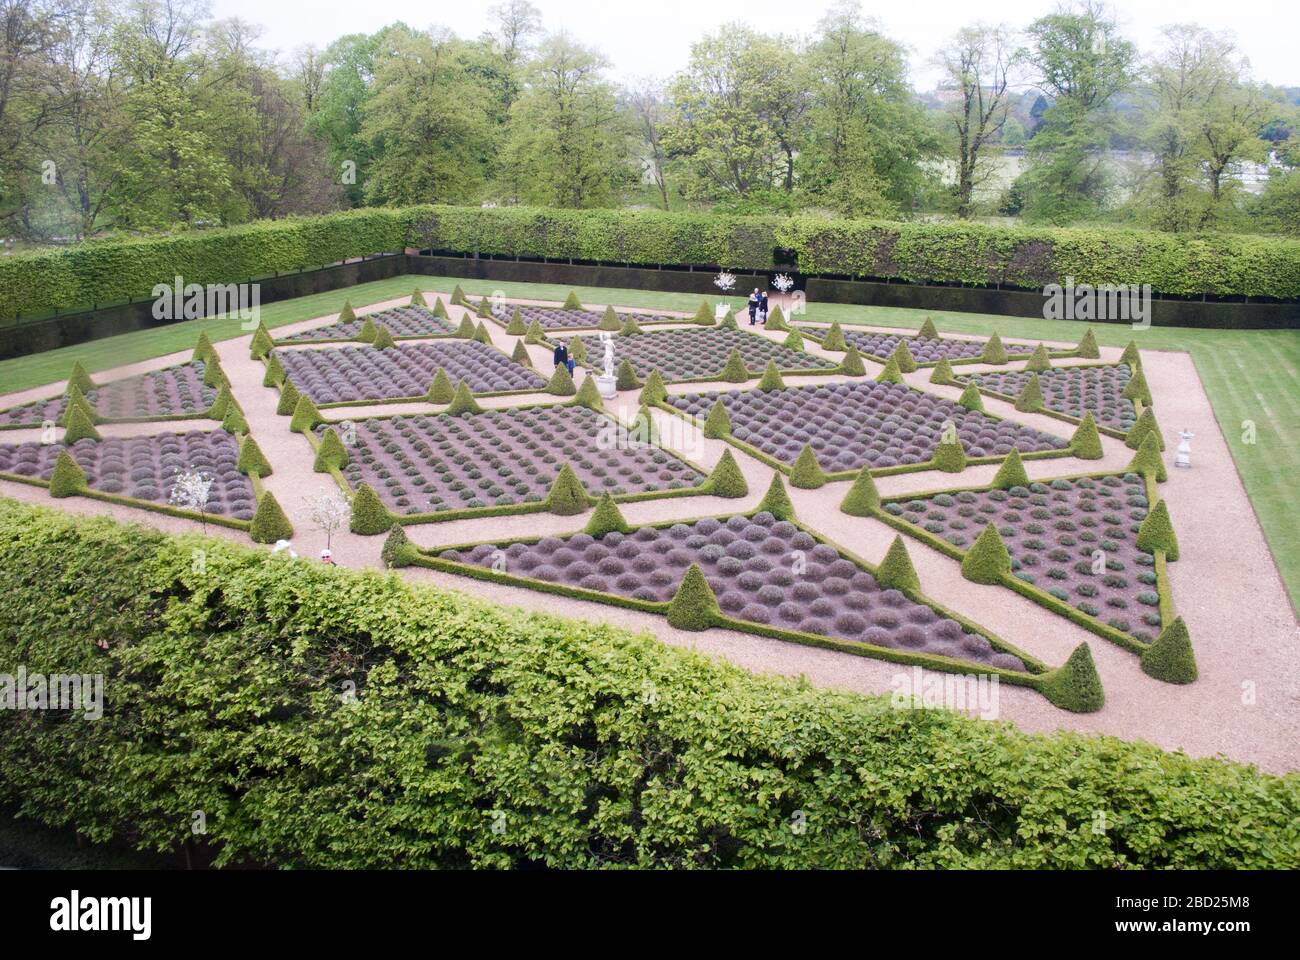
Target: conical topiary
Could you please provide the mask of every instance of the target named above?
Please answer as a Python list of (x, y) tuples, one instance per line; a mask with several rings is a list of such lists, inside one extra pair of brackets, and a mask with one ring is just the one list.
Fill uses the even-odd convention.
[(734, 330), (739, 329), (735, 312), (728, 311), (721, 321), (720, 328)]
[(513, 310), (512, 315), (506, 330), (507, 335), (523, 337), (527, 335), (527, 327), (524, 322), (520, 308), (517, 306)]
[(774, 359), (769, 359), (758, 385), (759, 390), (767, 392), (784, 389), (785, 385)]
[(1022, 412), (1034, 412), (1041, 411), (1044, 407), (1044, 403), (1041, 384), (1037, 373), (1032, 373), (1014, 404), (1016, 410)]
[(628, 533), (631, 529), (620, 512), (610, 493), (606, 490), (597, 502), (596, 507), (583, 531), (590, 536), (600, 538), (611, 532)]
[(711, 439), (719, 439), (728, 436), (731, 432), (731, 422), (725, 406), (721, 398), (717, 398), (706, 419), (703, 429), (704, 437)]
[(324, 421), (318, 409), (309, 397), (301, 394), (295, 407), (291, 421), (290, 429), (295, 432), (307, 432)]
[(443, 299), (440, 297), (435, 299), (433, 310), (434, 316), (444, 320), (449, 320), (449, 313)]
[(88, 482), (84, 472), (65, 448), (59, 452), (49, 483), (49, 494), (55, 498), (65, 498), (85, 492), (88, 488)]
[(569, 356), (578, 364), (585, 365), (588, 360), (588, 354), (586, 350), (584, 341), (581, 336), (573, 336), (569, 342)]
[(892, 355), (897, 362), (898, 368), (901, 373), (909, 373), (914, 372), (919, 368), (908, 346), (907, 341), (900, 339)]
[(293, 535), (293, 527), (273, 494), (269, 491), (262, 493), (249, 529), (250, 537), (256, 543), (273, 544), (281, 540), (289, 540)]
[(1008, 357), (999, 335), (995, 332), (986, 343), (981, 354), (981, 361), (990, 364), (1004, 364), (1008, 362)]
[(628, 439), (630, 444), (643, 446), (654, 444), (657, 436), (654, 420), (649, 407), (642, 403), (636, 414), (627, 424)]
[(1190, 635), (1182, 618), (1178, 617), (1164, 628), (1156, 639), (1141, 655), (1141, 669), (1152, 677), (1169, 683), (1184, 684), (1194, 682), (1198, 677), (1198, 670), (1190, 640)]
[(351, 499), (351, 515), (349, 528), (351, 532), (360, 535), (371, 536), (387, 533), (395, 523), (395, 519), (376, 493), (369, 485), (362, 482)]
[(1140, 353), (1134, 341), (1130, 341), (1121, 355), (1120, 361), (1136, 367), (1141, 365)]
[(647, 379), (640, 397), (642, 403), (653, 405), (664, 401), (668, 395), (663, 379), (658, 369), (653, 369)]
[(1091, 413), (1087, 412), (1071, 439), (1070, 448), (1072, 455), (1080, 459), (1095, 460), (1104, 458), (1104, 452), (1098, 430), (1094, 419)]
[(933, 369), (929, 382), (933, 384), (942, 385), (954, 385), (956, 381), (951, 363), (947, 357), (941, 358)]
[(82, 405), (73, 404), (68, 407), (63, 443), (69, 446), (83, 439), (90, 439), (98, 441), (102, 438)]
[(268, 356), (267, 363), (267, 369), (262, 382), (264, 387), (276, 387), (284, 383), (286, 378), (286, 373), (278, 356), (273, 352)]
[(349, 300), (345, 303), (337, 318), (337, 322), (342, 323), (350, 323), (356, 320), (355, 312)]
[(702, 326), (707, 325), (711, 326), (714, 322), (714, 316), (713, 311), (709, 303), (706, 301), (701, 303), (693, 317), (691, 322)]
[(577, 392), (577, 388), (566, 366), (561, 365), (556, 367), (552, 376), (544, 389), (549, 394), (560, 396), (574, 396)]
[(1040, 342), (1035, 348), (1023, 369), (1029, 371), (1040, 373), (1051, 369), (1050, 356), (1044, 343)]
[(827, 479), (810, 444), (806, 444), (803, 448), (791, 469), (790, 482), (791, 486), (801, 489), (815, 489), (825, 485)]
[[(83, 394), (88, 393), (96, 389), (96, 385), (84, 368), (80, 361), (75, 361), (68, 379), (68, 387), (76, 386)], [(210, 343), (207, 348), (211, 350)]]
[(596, 386), (594, 377), (586, 376), (571, 402), (574, 406), (580, 406), (599, 411), (604, 409), (603, 400)]
[(492, 345), (492, 338), (484, 322), (480, 321), (476, 328), (472, 339), (476, 342), (486, 345)]
[(347, 449), (342, 443), (335, 430), (331, 427), (325, 430), (317, 449), (313, 469), (317, 472), (325, 473), (333, 469), (341, 469), (348, 464), (350, 459)]
[(379, 325), (372, 345), (375, 350), (383, 350), (397, 346), (391, 334), (386, 325)]
[(209, 387), (217, 388), (223, 383), (228, 382), (219, 362), (215, 354), (204, 361), (204, 369), (203, 384)]
[(1129, 465), (1128, 470), (1146, 475), (1151, 473), (1158, 483), (1167, 481), (1168, 475), (1155, 435), (1149, 433), (1143, 441)]
[(904, 383), (902, 374), (899, 368), (896, 355), (891, 355), (883, 368), (876, 378), (876, 382), (900, 384)]
[(265, 477), (271, 475), (272, 469), (268, 461), (251, 435), (246, 435), (241, 442), (237, 467), (240, 472), (249, 476)]
[(208, 408), (207, 415), (208, 419), (223, 420), (234, 401), (233, 395), (228, 385), (223, 384), (211, 406)]
[(1012, 568), (1011, 557), (995, 525), (990, 521), (964, 556), (961, 566), (962, 575), (967, 579), (980, 584), (995, 584), (1011, 573)]
[(617, 332), (621, 329), (622, 325), (616, 312), (612, 306), (607, 306), (597, 326), (598, 330), (609, 332)]
[(804, 341), (802, 336), (799, 331), (792, 328), (788, 335), (782, 343), (783, 346), (790, 350), (801, 351), (804, 349)]
[(246, 434), (250, 429), (241, 409), (233, 401), (229, 406), (221, 422), (222, 429), (231, 434)]
[(1146, 408), (1150, 408), (1153, 402), (1151, 393), (1142, 369), (1138, 367), (1120, 395), (1125, 399), (1141, 402)]
[[(78, 410), (92, 425), (101, 422), (97, 412), (81, 392), (74, 384), (69, 389), (66, 399), (64, 408), (58, 420), (59, 425), (67, 428), (74, 410)], [(228, 388), (225, 388), (228, 397), (229, 393)], [(217, 398), (220, 399), (220, 392)]]
[(747, 496), (749, 491), (747, 482), (730, 449), (726, 449), (705, 484), (706, 491), (713, 496), (737, 499)]
[(363, 343), (374, 343), (378, 329), (371, 316), (366, 316), (362, 324), (355, 337), (356, 340)]
[(771, 331), (785, 331), (790, 329), (785, 321), (784, 316), (779, 304), (773, 306), (764, 325), (764, 329)]
[(439, 367), (436, 371), (425, 397), (426, 402), (434, 404), (446, 404), (452, 402), (455, 394), (455, 389), (448, 375), (443, 367)]
[(739, 383), (750, 379), (750, 375), (743, 358), (738, 348), (733, 348), (728, 357), (720, 374), (720, 379), (729, 382)]
[(394, 523), (389, 532), (381, 551), (381, 558), (388, 569), (397, 569), (409, 566), (419, 557), (419, 550), (411, 541), (400, 524)]
[(576, 292), (571, 290), (568, 294), (563, 304), (563, 308), (569, 310), (583, 310), (585, 309), (576, 294)]
[(467, 301), (465, 293), (459, 284), (454, 286), (450, 299), (451, 304), (456, 305), (465, 305)]
[(532, 360), (522, 340), (516, 340), (514, 348), (511, 355), (511, 359), (515, 362), (528, 367), (532, 367)]
[(1100, 359), (1100, 350), (1094, 334), (1092, 328), (1087, 328), (1076, 349), (1076, 355), (1081, 358), (1092, 359)]
[(758, 506), (757, 512), (769, 512), (776, 520), (792, 520), (794, 516), (794, 508), (782, 479), (782, 474), (778, 470), (774, 475), (765, 496)]
[(838, 320), (831, 323), (831, 325), (822, 340), (822, 349), (835, 352), (844, 352), (847, 348), (847, 344)]
[(483, 411), (477, 403), (466, 381), (461, 379), (454, 390), (452, 398), (444, 413), (451, 416), (459, 416), (465, 414), (477, 414)]
[[(192, 355), (192, 361), (202, 361), (206, 363), (209, 359), (215, 359), (217, 355), (215, 350), (206, 332), (205, 330), (200, 334)], [(88, 388), (82, 385), (83, 392), (88, 392)]]
[(457, 328), (452, 336), (460, 339), (471, 340), (473, 339), (477, 331), (476, 327), (470, 315), (466, 312), (462, 317)]
[(944, 472), (959, 473), (965, 469), (967, 460), (962, 443), (959, 436), (954, 435), (951, 439), (936, 445), (932, 460), (934, 468)]
[(899, 534), (893, 541), (876, 572), (876, 580), (883, 588), (915, 593), (920, 591), (919, 578), (907, 550), (903, 537)]
[(1016, 486), (1027, 486), (1030, 482), (1018, 448), (1013, 447), (1007, 455), (998, 470), (991, 484), (994, 489), (1009, 489)]
[(566, 463), (562, 467), (552, 484), (545, 505), (550, 512), (563, 516), (572, 516), (586, 511), (591, 505), (590, 497), (570, 465)]
[(279, 416), (290, 416), (296, 408), (300, 395), (292, 380), (285, 379), (281, 387), (276, 411)]
[(526, 333), (524, 343), (531, 345), (539, 345), (543, 343), (545, 339), (545, 333), (538, 320), (534, 319), (530, 324)]
[(850, 344), (847, 349), (839, 367), (838, 372), (843, 375), (856, 377), (865, 376), (866, 368), (856, 347)]
[(417, 287), (413, 292), (410, 301), (411, 306), (427, 307), (427, 302), (422, 292)]
[(678, 589), (668, 607), (666, 613), (668, 623), (678, 629), (697, 631), (709, 628), (721, 620), (721, 612), (715, 595), (699, 565), (692, 563), (688, 568)]
[(1087, 643), (1080, 643), (1063, 666), (1040, 676), (1039, 689), (1050, 702), (1059, 708), (1078, 713), (1090, 713), (1101, 709), (1105, 701), (1103, 688)]
[(1151, 407), (1146, 407), (1125, 436), (1125, 444), (1131, 449), (1138, 449), (1148, 435), (1154, 436), (1158, 449), (1164, 451), (1165, 443), (1154, 414)]
[(925, 339), (940, 339), (940, 336), (931, 318), (927, 317), (918, 332), (917, 337)]
[(476, 307), (476, 315), (482, 319), (489, 319), (492, 315), (491, 306), (487, 297), (483, 295)]
[(871, 475), (869, 465), (865, 465), (861, 469), (840, 506), (841, 511), (851, 516), (864, 517), (872, 515), (879, 506), (881, 501), (879, 492)]
[(624, 358), (618, 368), (616, 378), (616, 389), (622, 391), (634, 390), (641, 388), (641, 383), (637, 378), (635, 369), (628, 358)]
[(274, 347), (274, 341), (264, 324), (260, 322), (250, 342), (250, 359), (263, 359)]
[(628, 314), (618, 331), (620, 336), (628, 336), (642, 333), (643, 331), (637, 322), (634, 314)]
[(1161, 499), (1154, 506), (1140, 525), (1136, 543), (1139, 550), (1153, 554), (1159, 551), (1164, 551), (1168, 562), (1178, 561), (1179, 551), (1177, 537), (1170, 518), (1165, 500)]
[(961, 406), (972, 411), (983, 411), (984, 407), (981, 394), (978, 387), (973, 381), (967, 384), (957, 402)]

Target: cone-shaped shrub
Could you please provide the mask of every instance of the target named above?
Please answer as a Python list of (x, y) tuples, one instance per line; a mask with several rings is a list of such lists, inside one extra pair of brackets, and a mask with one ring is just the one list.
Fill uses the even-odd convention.
[(1051, 364), (1049, 355), (1045, 345), (1041, 341), (1035, 349), (1026, 363), (1024, 370), (1040, 373), (1051, 369)]
[(1158, 637), (1142, 654), (1140, 663), (1144, 672), (1156, 679), (1175, 684), (1188, 684), (1198, 679), (1198, 670), (1190, 640), (1190, 635), (1182, 618), (1178, 617), (1164, 628)]
[(656, 369), (651, 371), (642, 390), (641, 399), (642, 403), (654, 405), (665, 400), (668, 394), (662, 377), (659, 371)]
[(585, 309), (574, 291), (570, 290), (563, 304), (563, 309), (574, 310), (581, 310)]
[(80, 494), (88, 488), (87, 477), (66, 449), (59, 452), (49, 483), (49, 494), (55, 498), (63, 498)]
[[(209, 359), (217, 357), (216, 352), (206, 332), (206, 330), (200, 333), (194, 352), (192, 355), (192, 361), (203, 361), (206, 363)], [(82, 385), (83, 393), (90, 389)]]
[(444, 368), (439, 367), (435, 373), (425, 397), (426, 402), (436, 404), (448, 404), (454, 399), (455, 389)]
[(219, 390), (216, 398), (207, 411), (208, 419), (223, 420), (234, 401), (233, 396), (228, 385), (223, 384)]
[(228, 382), (221, 367), (219, 362), (214, 353), (211, 357), (204, 361), (204, 372), (203, 383), (207, 386), (214, 388), (218, 388), (222, 383)]
[(1177, 537), (1171, 521), (1165, 501), (1162, 499), (1157, 502), (1140, 525), (1136, 543), (1139, 550), (1153, 554), (1159, 550), (1165, 551), (1167, 560), (1171, 562), (1179, 560), (1179, 551)]
[(793, 465), (790, 474), (790, 485), (800, 489), (815, 489), (825, 485), (827, 479), (810, 444), (806, 444)]
[(588, 355), (585, 347), (583, 338), (580, 336), (573, 336), (569, 342), (569, 355), (576, 363), (585, 365), (588, 360)]
[(283, 366), (276, 354), (271, 353), (267, 361), (267, 369), (263, 379), (263, 386), (270, 387), (276, 387), (285, 382), (286, 376)]
[(290, 429), (295, 432), (305, 432), (311, 430), (317, 425), (324, 421), (316, 406), (308, 396), (301, 394), (295, 407), (291, 421)]
[(1101, 709), (1105, 701), (1103, 688), (1087, 643), (1080, 643), (1063, 666), (1042, 675), (1039, 688), (1046, 698), (1057, 707), (1076, 713), (1090, 713)]
[(476, 328), (472, 339), (477, 342), (487, 345), (492, 345), (492, 340), (490, 334), (484, 322), (480, 321)]
[(748, 486), (743, 474), (730, 450), (726, 449), (705, 484), (708, 493), (718, 497), (739, 499), (748, 495)]
[(80, 361), (75, 361), (68, 379), (68, 387), (75, 386), (84, 394), (93, 391), (97, 387), (82, 365)]
[(739, 328), (734, 312), (728, 312), (719, 325), (721, 329), (730, 329), (734, 330)]
[(482, 412), (465, 380), (461, 379), (458, 383), (445, 413), (452, 416), (459, 416), (465, 414), (477, 414)]
[(491, 317), (491, 306), (486, 296), (483, 296), (477, 305), (476, 310), (476, 314), (479, 318), (486, 319)]
[(1075, 351), (1078, 357), (1089, 359), (1100, 359), (1100, 350), (1094, 334), (1092, 328), (1090, 327), (1086, 329)]
[(445, 320), (449, 319), (449, 314), (446, 306), (441, 297), (435, 299), (433, 310), (435, 316)]
[(530, 345), (539, 345), (543, 343), (545, 338), (545, 334), (543, 329), (537, 320), (533, 320), (529, 326), (525, 338), (524, 342)]
[(381, 551), (381, 558), (387, 568), (396, 569), (410, 566), (419, 554), (418, 548), (409, 540), (404, 529), (400, 524), (394, 523), (389, 532)]
[(410, 301), (410, 305), (413, 306), (427, 307), (427, 303), (422, 291), (417, 288), (413, 292)]
[(246, 435), (241, 443), (237, 467), (240, 472), (249, 476), (265, 477), (271, 475), (272, 469), (268, 461), (251, 435)]
[(783, 331), (791, 329), (786, 324), (782, 310), (779, 305), (773, 305), (764, 324), (764, 329), (771, 331)]
[(1000, 582), (1003, 577), (1010, 574), (1012, 567), (1010, 555), (995, 525), (991, 521), (981, 533), (965, 556), (961, 565), (962, 574), (967, 579), (980, 584), (994, 584)]
[(797, 329), (792, 329), (783, 342), (783, 346), (790, 350), (802, 351), (804, 348), (804, 342), (802, 336)]
[(716, 597), (699, 565), (692, 563), (688, 568), (678, 589), (666, 611), (668, 623), (678, 629), (697, 631), (709, 628), (721, 619), (721, 612)]
[(82, 439), (100, 440), (101, 436), (83, 406), (76, 404), (72, 404), (68, 408), (63, 444), (70, 446)]
[(905, 340), (900, 340), (898, 343), (892, 356), (897, 362), (898, 368), (901, 373), (909, 373), (914, 372), (919, 368)]
[(848, 493), (843, 500), (840, 507), (841, 511), (851, 516), (862, 517), (870, 516), (880, 506), (880, 495), (871, 475), (869, 465), (865, 465), (859, 472)]
[(758, 389), (767, 392), (784, 389), (785, 385), (783, 381), (774, 359), (769, 359), (762, 376), (758, 384)]
[(516, 340), (514, 348), (511, 355), (511, 359), (515, 362), (528, 367), (532, 367), (532, 360), (522, 340)]
[(758, 506), (757, 512), (769, 512), (778, 520), (792, 520), (794, 516), (794, 508), (782, 479), (782, 474), (778, 470), (775, 474), (763, 499)]
[(1140, 366), (1141, 361), (1140, 354), (1135, 341), (1130, 341), (1121, 355), (1121, 362), (1127, 363), (1134, 366)]
[(833, 321), (822, 340), (822, 348), (828, 351), (841, 352), (847, 350), (847, 344), (838, 320)]
[(596, 386), (594, 376), (586, 376), (571, 402), (574, 406), (580, 406), (599, 411), (604, 409), (603, 401)]
[[(92, 423), (100, 423), (100, 418), (97, 412), (78, 387), (74, 384), (70, 384), (65, 395), (65, 407), (58, 421), (60, 425), (66, 427), (70, 413), (73, 407), (79, 407)], [(224, 384), (223, 389), (229, 397), (229, 389)]]
[(463, 290), (458, 283), (453, 289), (450, 300), (451, 304), (456, 305), (466, 305), (466, 296)]
[(593, 513), (584, 529), (585, 533), (596, 538), (600, 538), (611, 532), (629, 533), (631, 529), (622, 515), (609, 492), (605, 492), (600, 497)]
[(837, 371), (843, 375), (857, 377), (866, 375), (866, 368), (856, 347), (850, 344), (847, 349), (839, 367)]
[(338, 322), (343, 323), (350, 323), (356, 319), (356, 315), (349, 299), (345, 303), (338, 317)]
[(331, 427), (326, 429), (318, 446), (314, 463), (315, 472), (327, 473), (332, 469), (340, 469), (347, 465), (350, 459), (347, 449), (342, 443), (335, 430)]
[(563, 516), (571, 516), (581, 513), (590, 508), (591, 504), (590, 497), (570, 465), (566, 463), (562, 467), (551, 486), (546, 502), (546, 507), (550, 512)]
[(725, 437), (731, 433), (731, 424), (730, 419), (722, 399), (718, 397), (705, 420), (703, 431), (705, 438), (716, 439)]
[(1144, 410), (1125, 437), (1125, 444), (1131, 449), (1139, 449), (1141, 445), (1148, 435), (1154, 436), (1158, 449), (1162, 451), (1165, 449), (1165, 443), (1154, 414), (1152, 408), (1148, 406)]
[(260, 323), (250, 342), (250, 358), (255, 359), (262, 359), (274, 348), (274, 341), (264, 324)]
[(516, 306), (513, 311), (511, 318), (506, 330), (507, 334), (511, 336), (525, 336), (527, 332), (527, 328), (522, 316), (520, 309)]
[(560, 364), (555, 370), (545, 389), (547, 393), (559, 396), (574, 396), (577, 392), (576, 386), (566, 366)]
[(231, 434), (246, 434), (249, 429), (246, 419), (237, 404), (232, 402), (229, 406), (221, 423), (222, 429)]
[(457, 338), (469, 340), (473, 339), (476, 333), (476, 328), (474, 322), (468, 314), (464, 314), (453, 336)]
[(1008, 362), (1008, 357), (999, 335), (995, 332), (985, 345), (981, 355), (981, 362), (992, 364), (1004, 364)]
[(624, 358), (618, 367), (616, 379), (616, 389), (623, 391), (634, 390), (641, 387), (641, 383), (637, 378), (635, 369), (628, 358)]
[(1152, 396), (1142, 369), (1139, 367), (1126, 385), (1121, 395), (1124, 399), (1139, 400), (1149, 409), (1152, 404)]
[(967, 384), (957, 402), (961, 406), (972, 411), (983, 411), (984, 407), (981, 394), (977, 385), (973, 382)]
[(738, 348), (733, 348), (729, 355), (720, 375), (720, 379), (730, 382), (743, 382), (749, 379), (750, 375), (743, 358)]
[(620, 336), (639, 334), (643, 332), (636, 320), (635, 315), (629, 314), (626, 319), (622, 324), (618, 331)]
[(927, 317), (918, 332), (917, 337), (927, 339), (939, 339), (940, 336), (931, 318)]
[(945, 357), (940, 359), (933, 369), (929, 382), (933, 384), (946, 385), (955, 384), (955, 379), (952, 366), (948, 358)]
[(291, 415), (294, 411), (300, 398), (300, 394), (293, 382), (286, 378), (281, 387), (276, 413), (281, 416)]
[(898, 365), (897, 354), (890, 356), (881, 372), (876, 376), (876, 382), (885, 382), (899, 384), (903, 383), (903, 377)]
[(377, 350), (382, 350), (395, 347), (396, 344), (389, 330), (386, 325), (379, 325), (372, 346)]
[(1092, 414), (1088, 412), (1071, 438), (1070, 449), (1072, 455), (1080, 459), (1093, 460), (1104, 458), (1104, 452), (1098, 430)]
[(994, 477), (991, 486), (998, 489), (1009, 489), (1015, 486), (1027, 486), (1030, 482), (1018, 448), (1013, 447), (1007, 455)]
[(351, 500), (351, 516), (349, 529), (352, 533), (369, 536), (387, 533), (395, 523), (395, 519), (372, 488), (367, 483), (361, 483)]
[(1128, 470), (1145, 475), (1149, 473), (1153, 475), (1158, 483), (1167, 481), (1168, 475), (1155, 435), (1149, 433), (1142, 442), (1136, 454), (1129, 465)]
[(378, 330), (371, 316), (367, 316), (364, 320), (355, 338), (357, 341), (365, 343), (374, 343)]
[(938, 443), (935, 448), (932, 461), (934, 468), (944, 472), (959, 473), (965, 469), (967, 460), (960, 437), (954, 437), (951, 441)]
[(887, 589), (895, 589), (907, 592), (919, 592), (920, 588), (919, 578), (907, 550), (903, 537), (899, 534), (893, 541), (876, 572), (876, 579), (881, 586)]
[(273, 544), (280, 540), (289, 540), (293, 535), (293, 527), (272, 493), (267, 490), (259, 499), (256, 511), (250, 525), (249, 533), (254, 543)]
[(606, 307), (598, 324), (597, 328), (602, 331), (613, 332), (618, 332), (622, 325), (615, 310), (612, 305)]
[(693, 317), (692, 322), (698, 325), (713, 325), (714, 321), (714, 317), (712, 308), (708, 302), (705, 301), (701, 303)]
[(1014, 405), (1016, 410), (1023, 412), (1036, 412), (1042, 410), (1044, 406), (1041, 384), (1037, 373), (1031, 373), (1030, 379), (1026, 383), (1020, 394), (1017, 398)]
[(649, 407), (643, 403), (639, 408), (637, 414), (629, 421), (627, 428), (630, 442), (638, 444), (654, 444), (657, 435), (654, 420)]

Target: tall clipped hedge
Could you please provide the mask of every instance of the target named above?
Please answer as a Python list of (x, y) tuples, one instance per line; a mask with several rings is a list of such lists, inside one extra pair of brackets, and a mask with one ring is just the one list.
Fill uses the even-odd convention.
[[(1269, 777), (1241, 765), (1162, 752), (1152, 745), (1076, 735), (1034, 736), (944, 711), (895, 709), (888, 700), (816, 690), (786, 678), (763, 677), (609, 627), (492, 606), (457, 592), (418, 587), (377, 571), (357, 573), (193, 535), (179, 538), (0, 500), (0, 665), (47, 672), (105, 674), (103, 718), (0, 710), (0, 803), (53, 827), (74, 827), (94, 841), (116, 836), (146, 850), (173, 851), (191, 837), (192, 811), (203, 810), (217, 862), (329, 868), (636, 865), (662, 867), (1300, 867), (1300, 775)], [(1091, 829), (1098, 809), (1109, 813), (1106, 831)], [(208, 562), (196, 570), (191, 550), (202, 544)]]
[(1013, 227), (974, 224), (731, 216), (639, 210), (563, 210), (521, 207), (493, 208), (424, 205), (406, 208), (376, 208), (121, 242), (94, 242), (63, 250), (0, 259), (0, 318), (52, 309), (86, 306), (148, 296), (156, 283), (171, 283), (177, 275), (196, 283), (229, 282), (412, 246), (451, 252), (631, 263), (635, 265), (710, 265), (757, 270), (772, 269), (777, 248), (795, 251), (801, 273), (886, 278), (922, 283), (998, 284), (1032, 290), (1073, 277), (1078, 284), (1150, 284), (1155, 292), (1173, 295), (1238, 295), (1300, 300), (1300, 240), (1244, 235), (1177, 235), (1131, 230)]

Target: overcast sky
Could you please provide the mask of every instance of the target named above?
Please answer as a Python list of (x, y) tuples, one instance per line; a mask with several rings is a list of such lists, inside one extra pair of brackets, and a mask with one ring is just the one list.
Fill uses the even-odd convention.
[[(543, 13), (547, 30), (563, 29), (604, 52), (613, 63), (612, 78), (671, 75), (686, 63), (692, 41), (724, 24), (740, 20), (764, 32), (809, 33), (833, 0), (641, 0), (532, 0)], [(343, 34), (373, 31), (399, 19), (418, 29), (441, 25), (468, 39), (488, 28), (491, 0), (460, 0), (454, 4), (404, 0), (211, 0), (214, 17), (238, 17), (263, 27), (262, 45), (287, 53), (308, 42), (322, 47)], [(1128, 36), (1146, 53), (1156, 46), (1161, 25), (1191, 21), (1217, 31), (1232, 31), (1260, 81), (1300, 86), (1300, 0), (1128, 0), (1117, 5)], [(916, 0), (886, 3), (865, 1), (863, 11), (879, 20), (888, 35), (911, 49), (912, 80), (921, 90), (932, 87), (936, 76), (926, 63), (948, 33), (977, 19), (995, 19), (1018, 27), (1055, 8), (1054, 0), (1001, 0), (987, 5), (961, 0)]]

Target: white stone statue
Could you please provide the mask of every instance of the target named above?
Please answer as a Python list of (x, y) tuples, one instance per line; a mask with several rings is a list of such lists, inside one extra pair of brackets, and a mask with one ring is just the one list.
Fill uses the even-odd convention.
[(604, 354), (603, 361), (604, 373), (606, 377), (615, 377), (614, 354), (614, 343), (612, 335), (608, 332), (601, 332), (601, 337), (604, 347)]

